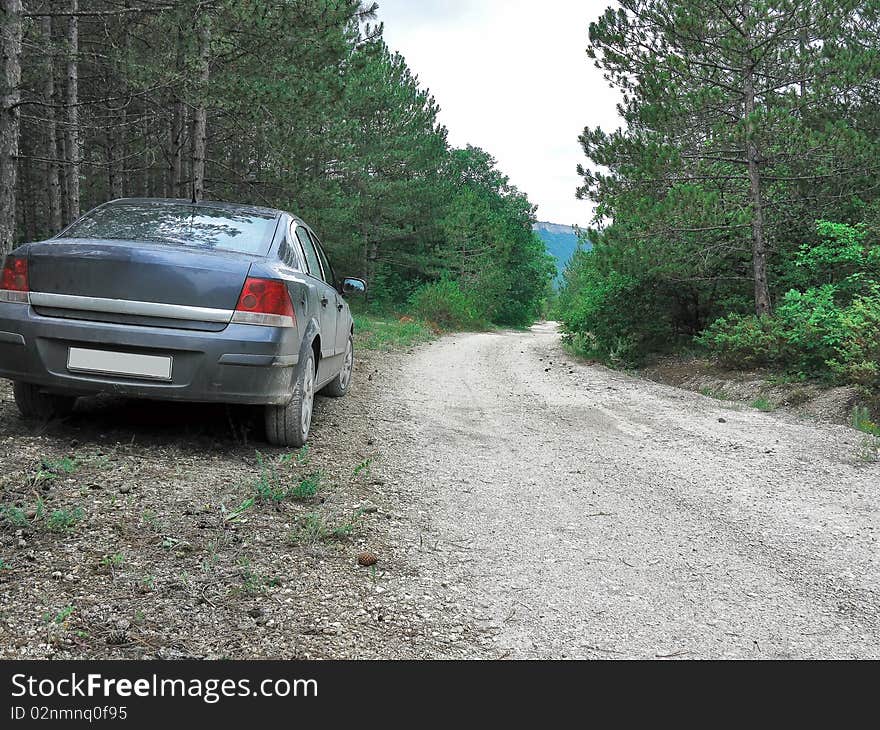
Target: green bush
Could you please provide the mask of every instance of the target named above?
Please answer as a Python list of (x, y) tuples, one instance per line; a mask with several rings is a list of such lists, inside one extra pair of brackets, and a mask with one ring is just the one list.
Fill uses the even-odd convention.
[(877, 279), (880, 248), (870, 240), (869, 228), (862, 225), (851, 225), (819, 220), (816, 225), (817, 240), (803, 244), (785, 267), (784, 280), (797, 286), (783, 296), (772, 317), (738, 316), (732, 314), (715, 322), (697, 339), (711, 350), (723, 364), (733, 367), (767, 366), (789, 372), (863, 386), (870, 392), (880, 391), (880, 284)]
[(676, 327), (672, 319), (672, 310), (659, 304), (664, 293), (655, 284), (613, 271), (605, 272), (599, 267), (595, 252), (579, 252), (566, 272), (566, 278), (555, 308), (555, 315), (560, 318), (565, 339), (575, 352), (583, 356), (597, 359), (616, 366), (629, 366), (638, 364), (649, 353), (668, 349), (677, 339)]
[(478, 299), (474, 293), (466, 290), (456, 281), (449, 279), (442, 279), (433, 283), (422, 285), (410, 296), (409, 309), (419, 318), (435, 324), (443, 329), (454, 330), (485, 329), (487, 325), (487, 317), (478, 304)]
[(828, 365), (840, 380), (864, 386), (876, 396), (880, 393), (880, 286), (875, 286), (869, 295), (859, 297), (841, 314), (841, 330), (840, 341), (836, 344), (836, 356), (828, 361)]
[(843, 383), (858, 384), (873, 390), (880, 388), (880, 286), (875, 285), (848, 303), (839, 301), (840, 296), (835, 285), (826, 285), (801, 292), (793, 290), (786, 294), (773, 316), (763, 317), (732, 315), (718, 320), (696, 339), (711, 350), (723, 365), (741, 368), (767, 366), (814, 377), (827, 378)]
[(771, 317), (742, 316), (733, 314), (719, 319), (696, 338), (699, 343), (708, 347), (722, 365), (733, 368), (749, 368), (779, 365), (788, 359), (788, 349), (783, 330), (783, 325), (778, 319)]

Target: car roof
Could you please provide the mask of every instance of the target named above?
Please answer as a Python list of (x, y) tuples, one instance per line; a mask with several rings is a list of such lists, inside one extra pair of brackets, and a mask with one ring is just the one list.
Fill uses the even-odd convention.
[[(277, 209), (247, 204), (219, 201), (201, 201), (195, 203), (188, 199), (160, 198), (120, 198), (109, 201), (100, 207), (133, 203), (144, 204), (167, 205), (171, 204), (225, 210), (236, 213), (252, 213), (262, 215), (278, 216), (284, 214), (293, 215)], [(297, 216), (291, 216), (298, 220)]]

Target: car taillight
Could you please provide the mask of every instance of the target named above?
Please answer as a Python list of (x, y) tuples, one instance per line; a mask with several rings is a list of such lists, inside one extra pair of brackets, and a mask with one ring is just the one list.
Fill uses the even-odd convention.
[(27, 303), (29, 290), (28, 281), (28, 271), (27, 258), (11, 256), (6, 256), (0, 280), (0, 301)]
[(238, 323), (282, 327), (293, 327), (296, 323), (295, 314), (286, 284), (282, 281), (278, 280), (248, 277), (241, 292), (232, 321)]

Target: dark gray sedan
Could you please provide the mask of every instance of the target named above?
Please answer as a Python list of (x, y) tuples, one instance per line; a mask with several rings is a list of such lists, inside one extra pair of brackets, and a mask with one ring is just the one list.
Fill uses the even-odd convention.
[(268, 441), (277, 445), (300, 446), (307, 441), (316, 391), (334, 397), (345, 396), (351, 385), (353, 365), (353, 321), (344, 296), (366, 291), (363, 279), (337, 279), (315, 233), (300, 218), (281, 211), (250, 206), (170, 200), (128, 199), (100, 205), (51, 240), (22, 245), (6, 257), (0, 287), (0, 376), (13, 380), (16, 404), (24, 417), (48, 419), (69, 413), (77, 396), (104, 392), (135, 398), (264, 405)]

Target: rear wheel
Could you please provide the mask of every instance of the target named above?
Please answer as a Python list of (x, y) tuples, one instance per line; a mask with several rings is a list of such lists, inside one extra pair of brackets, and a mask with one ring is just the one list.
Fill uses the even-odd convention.
[(315, 364), (314, 353), (310, 351), (308, 357), (299, 372), (291, 401), (285, 406), (270, 405), (265, 407), (265, 421), (267, 439), (272, 445), (298, 447), (304, 446), (308, 438), (313, 411), (315, 390)]
[(354, 359), (353, 341), (350, 335), (347, 345), (347, 347), (341, 370), (336, 377), (322, 390), (322, 394), (331, 397), (342, 397), (346, 395), (351, 384)]
[(32, 384), (16, 381), (13, 385), (13, 393), (16, 404), (22, 416), (29, 419), (49, 420), (66, 417), (72, 412), (76, 400), (76, 396), (70, 396), (44, 392), (40, 387)]

